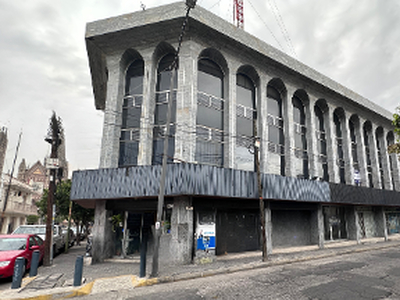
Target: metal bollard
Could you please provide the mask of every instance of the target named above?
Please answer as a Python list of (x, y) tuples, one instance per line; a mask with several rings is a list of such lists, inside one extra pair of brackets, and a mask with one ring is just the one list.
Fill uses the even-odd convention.
[(31, 263), (29, 275), (29, 277), (33, 277), (37, 275), (37, 273), (39, 262), (40, 253), (39, 250), (34, 250), (36, 251), (33, 251)]
[(73, 286), (80, 286), (82, 283), (83, 264), (83, 256), (78, 256), (76, 260), (75, 266), (74, 281)]
[(147, 243), (147, 235), (145, 234), (143, 234), (142, 242), (140, 246), (140, 276), (141, 278), (146, 276), (146, 261)]
[(16, 261), (15, 261), (13, 277), (12, 278), (12, 282), (11, 289), (16, 289), (21, 287), (21, 283), (24, 270), (25, 270), (24, 265), (25, 267), (25, 259), (22, 257), (17, 257)]

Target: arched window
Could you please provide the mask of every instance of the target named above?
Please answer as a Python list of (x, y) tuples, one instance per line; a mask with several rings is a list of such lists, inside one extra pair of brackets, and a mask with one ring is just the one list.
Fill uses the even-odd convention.
[(271, 85), (267, 85), (267, 107), (268, 139), (268, 151), (280, 155), (280, 175), (285, 175), (284, 137), (283, 126), (284, 126), (282, 114), (282, 102), (281, 95), (277, 89)]
[(337, 153), (339, 170), (340, 183), (346, 184), (345, 183), (345, 165), (344, 160), (343, 145), (342, 124), (340, 117), (337, 111), (335, 111), (333, 116), (334, 124), (335, 124), (336, 142)]
[(304, 106), (302, 100), (295, 94), (292, 99), (293, 109), (293, 118), (295, 129), (294, 139), (295, 153), (296, 157), (302, 160), (302, 174), (298, 174), (298, 177), (308, 179), (309, 177), (308, 159), (307, 148), (307, 141), (306, 136), (307, 130), (305, 120), (306, 119)]
[(171, 75), (172, 77), (171, 67), (175, 59), (175, 55), (171, 53), (164, 56), (159, 63), (157, 71), (156, 98), (155, 104), (153, 136), (153, 142), (152, 165), (161, 164), (164, 150), (164, 140), (166, 131), (168, 103), (170, 102), (171, 106), (170, 127), (167, 157), (167, 162), (171, 163), (173, 160), (175, 148), (175, 133), (176, 111), (176, 92), (177, 82), (176, 69), (174, 69), (175, 74), (174, 79), (174, 84), (172, 94), (171, 91)]
[(372, 172), (372, 166), (370, 153), (369, 138), (370, 135), (372, 130), (371, 125), (370, 123), (365, 123), (363, 127), (363, 132), (365, 148), (365, 154), (367, 165), (367, 176), (369, 180), (369, 187), (372, 188), (374, 187), (373, 183)]
[(196, 127), (196, 143), (195, 160), (199, 163), (208, 164), (218, 166), (223, 166), (224, 121), (223, 74), (219, 66), (211, 60), (205, 58), (198, 60), (198, 91), (197, 104)]
[(125, 96), (123, 101), (122, 122), (120, 140), (119, 163), (119, 167), (124, 166), (137, 165), (138, 149), (139, 145), (141, 109), (143, 100), (143, 86), (144, 64), (143, 60), (139, 59), (132, 62), (126, 73), (125, 88)]
[[(396, 155), (394, 154), (389, 154), (389, 163), (390, 175), (390, 179), (392, 183), (393, 190), (395, 190), (395, 182), (394, 173), (395, 175), (393, 159), (396, 159)], [(387, 146), (393, 145), (394, 143), (394, 137), (393, 132), (389, 132), (387, 135)]]
[(379, 173), (381, 181), (381, 185), (382, 189), (385, 189), (384, 166), (383, 168), (383, 151), (382, 147), (383, 141), (383, 131), (382, 127), (378, 127), (375, 133), (376, 139), (377, 156), (378, 160)]
[(328, 169), (327, 156), (327, 149), (326, 134), (325, 127), (324, 114), (320, 106), (317, 104), (314, 108), (315, 113), (316, 117), (316, 130), (317, 146), (319, 155), (319, 159), (318, 160), (322, 165), (323, 173), (321, 178), (325, 181), (329, 181)]
[(255, 88), (253, 83), (247, 75), (237, 74), (236, 89), (236, 128), (237, 132), (236, 143), (236, 147), (235, 168), (243, 170), (254, 171), (255, 167), (254, 153), (251, 151), (253, 146), (254, 127), (253, 118), (256, 117), (255, 104)]
[(356, 120), (352, 117), (349, 121), (349, 125), (351, 144), (351, 152), (353, 160), (353, 167), (355, 175), (355, 180), (357, 177), (356, 185), (360, 185), (359, 178), (360, 170), (358, 158), (358, 147), (357, 142), (356, 129), (355, 124)]

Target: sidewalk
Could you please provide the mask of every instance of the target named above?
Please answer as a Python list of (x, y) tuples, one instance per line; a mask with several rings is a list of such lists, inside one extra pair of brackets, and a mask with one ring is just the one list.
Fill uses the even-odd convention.
[(38, 276), (31, 278), (24, 278), (23, 287), (19, 289), (0, 291), (0, 299), (60, 299), (91, 294), (98, 294), (113, 290), (131, 289), (136, 287), (176, 281), (186, 280), (203, 277), (280, 265), (360, 252), (378, 250), (393, 247), (400, 247), (400, 235), (390, 236), (389, 241), (384, 242), (383, 238), (364, 239), (358, 246), (355, 241), (344, 241), (326, 242), (324, 250), (319, 250), (317, 246), (309, 246), (274, 249), (274, 253), (270, 255), (267, 262), (261, 262), (261, 252), (259, 251), (231, 254), (217, 257), (213, 263), (197, 264), (174, 266), (160, 265), (159, 276), (155, 278), (148, 278), (151, 271), (151, 258), (148, 254), (147, 263), (147, 277), (139, 279), (139, 257), (128, 259), (113, 258), (99, 264), (84, 266), (83, 277), (85, 281), (81, 287), (72, 287), (76, 256), (84, 254), (85, 250), (84, 246), (78, 246), (71, 248), (68, 254), (62, 254), (55, 258), (53, 265), (49, 267), (39, 267)]

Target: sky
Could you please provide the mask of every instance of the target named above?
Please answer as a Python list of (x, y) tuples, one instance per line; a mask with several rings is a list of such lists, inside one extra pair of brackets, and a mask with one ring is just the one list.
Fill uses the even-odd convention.
[[(172, 0), (83, 0), (0, 0), (0, 125), (8, 128), (8, 146), (3, 173), (11, 170), (19, 135), (22, 131), (21, 142), (17, 158), (16, 170), (23, 157), (29, 166), (49, 155), (51, 146), (44, 141), (48, 129), (49, 121), (53, 111), (62, 119), (66, 140), (66, 154), (70, 170), (94, 169), (99, 167), (103, 113), (95, 109), (84, 37), (86, 23), (97, 20), (141, 10), (143, 6), (147, 9), (161, 5), (176, 2)], [(366, 0), (360, 1), (338, 0), (244, 0), (244, 30), (388, 110), (394, 112), (400, 101), (400, 0)], [(198, 0), (197, 4), (232, 23), (232, 0)]]

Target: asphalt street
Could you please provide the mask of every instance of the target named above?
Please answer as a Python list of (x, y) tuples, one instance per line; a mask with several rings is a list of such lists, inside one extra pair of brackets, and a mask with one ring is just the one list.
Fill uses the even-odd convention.
[[(350, 299), (354, 300), (363, 299), (400, 299), (400, 251), (396, 248), (390, 248), (383, 250), (365, 252), (314, 260), (305, 262), (254, 270), (177, 282), (137, 288), (126, 290), (112, 290), (100, 296), (106, 299), (129, 299), (142, 300), (161, 299), (165, 300), (194, 299), (239, 299), (308, 300), (312, 299), (337, 300)], [(92, 294), (78, 299), (98, 299), (99, 294)]]

